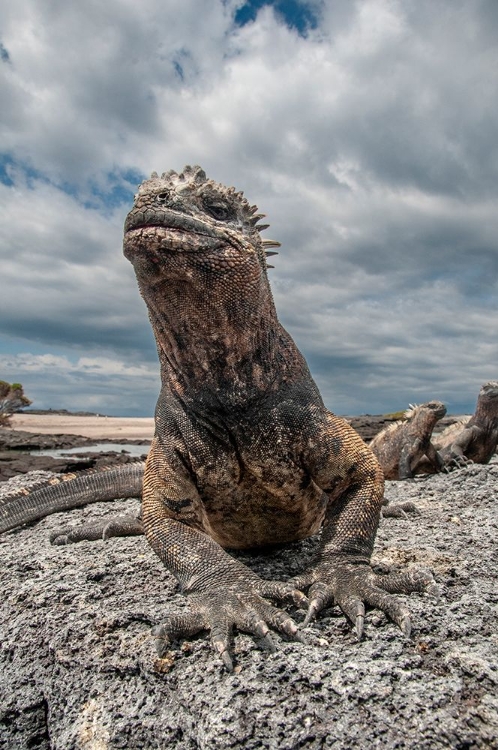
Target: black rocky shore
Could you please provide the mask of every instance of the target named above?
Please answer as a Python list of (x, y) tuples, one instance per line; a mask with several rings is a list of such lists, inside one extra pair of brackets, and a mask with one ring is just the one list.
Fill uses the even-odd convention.
[[(276, 636), (277, 653), (267, 653), (247, 634), (234, 635), (235, 674), (226, 674), (204, 634), (186, 643), (174, 643), (163, 659), (156, 656), (151, 628), (164, 620), (170, 610), (180, 614), (188, 604), (143, 537), (82, 543), (68, 547), (51, 547), (48, 535), (58, 527), (138, 508), (134, 500), (101, 503), (48, 518), (0, 536), (0, 584), (3, 592), (0, 604), (0, 747), (42, 750), (168, 748), (183, 750), (223, 748), (249, 749), (396, 748), (473, 750), (498, 747), (498, 638), (496, 628), (498, 598), (497, 511), (498, 455), (487, 465), (472, 465), (450, 473), (386, 483), (386, 496), (390, 501), (413, 500), (421, 515), (381, 520), (373, 560), (380, 570), (420, 566), (432, 569), (440, 588), (440, 599), (415, 594), (404, 598), (413, 618), (413, 635), (408, 639), (376, 609), (367, 613), (364, 639), (359, 643), (343, 615), (333, 606), (302, 632), (306, 643), (289, 642)], [(313, 539), (256, 554), (238, 553), (239, 558), (265, 578), (289, 578), (307, 565), (318, 543)], [(0, 497), (50, 474), (37, 472), (0, 483)]]
[[(149, 448), (149, 441), (104, 438), (100, 440), (76, 435), (60, 434), (49, 435), (32, 433), (8, 428), (0, 428), (0, 482), (20, 474), (43, 470), (63, 473), (81, 471), (87, 469), (132, 462), (137, 460), (137, 455), (131, 455), (127, 450), (126, 445), (143, 445), (143, 458), (145, 458)], [(112, 443), (122, 446), (118, 451), (92, 451), (92, 446), (99, 442)], [(29, 452), (40, 450), (65, 450), (63, 459)], [(74, 449), (88, 446), (83, 458), (81, 453), (73, 453)]]

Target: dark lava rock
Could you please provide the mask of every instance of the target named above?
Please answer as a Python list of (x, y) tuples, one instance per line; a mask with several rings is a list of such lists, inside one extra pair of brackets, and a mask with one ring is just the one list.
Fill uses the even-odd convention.
[(39, 434), (7, 428), (0, 428), (0, 451), (15, 450), (22, 450), (26, 451), (35, 450), (72, 448), (87, 445), (94, 444), (97, 440), (77, 435), (55, 434)]
[(367, 442), (373, 439), (377, 433), (396, 420), (396, 419), (380, 415), (363, 415), (359, 416), (346, 416), (344, 417), (355, 430), (359, 433), (363, 440)]
[[(100, 504), (46, 518), (34, 525), (0, 535), (0, 613), (0, 746), (20, 750), (27, 748), (69, 750), (155, 749), (170, 747), (180, 750), (223, 748), (317, 749), (373, 748), (431, 750), (496, 748), (498, 734), (497, 539), (498, 458), (491, 463), (409, 481), (386, 483), (390, 501), (413, 500), (422, 514), (405, 519), (381, 519), (374, 559), (382, 568), (418, 565), (432, 569), (441, 588), (440, 601), (419, 594), (404, 598), (413, 615), (413, 636), (408, 640), (376, 609), (366, 613), (366, 637), (359, 643), (338, 608), (329, 608), (304, 633), (306, 644), (275, 638), (279, 650), (273, 654), (260, 649), (250, 636), (234, 635), (236, 673), (225, 673), (204, 635), (183, 644), (174, 643), (162, 659), (156, 656), (150, 627), (165, 620), (169, 611), (182, 612), (188, 604), (143, 538), (115, 539), (54, 548), (49, 544), (48, 534), (58, 527), (134, 508), (135, 501)], [(306, 566), (317, 544), (312, 539), (259, 555), (240, 553), (239, 557), (265, 578), (286, 578)], [(30, 479), (18, 477), (0, 486), (0, 493)]]
[(144, 453), (140, 456), (133, 456), (125, 451), (88, 452), (75, 454), (68, 453), (67, 457), (61, 458), (55, 458), (48, 456), (31, 455), (13, 451), (7, 452), (0, 452), (0, 482), (5, 481), (19, 474), (26, 474), (32, 471), (46, 470), (59, 473), (75, 472), (119, 464), (131, 463), (141, 459), (145, 460), (148, 448), (144, 446)]
[[(31, 471), (47, 470), (61, 473), (81, 471), (86, 469), (128, 463), (138, 460), (138, 456), (132, 456), (127, 452), (125, 447), (118, 451), (112, 451), (100, 452), (91, 450), (97, 441), (93, 438), (73, 435), (55, 435), (35, 434), (23, 431), (0, 428), (0, 483), (19, 474), (25, 474)], [(143, 445), (143, 453), (141, 457), (146, 458), (150, 443), (138, 440), (120, 439), (106, 442), (118, 443), (124, 446), (131, 444)], [(67, 455), (61, 458), (31, 454), (27, 451), (48, 450), (59, 450), (67, 448)], [(88, 445), (88, 450), (83, 453), (71, 454), (71, 449)]]

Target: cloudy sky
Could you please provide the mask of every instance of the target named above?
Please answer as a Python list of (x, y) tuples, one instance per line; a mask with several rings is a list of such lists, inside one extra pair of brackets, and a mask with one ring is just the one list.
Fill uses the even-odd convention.
[(131, 265), (121, 256), (122, 225), (138, 183), (151, 173), (199, 162), (213, 179), (237, 187), (266, 214), (271, 225), (265, 235), (283, 242), (270, 278), (280, 317), (306, 356), (328, 406), (338, 414), (385, 413), (436, 397), (446, 402), (450, 412), (472, 411), (480, 384), (498, 377), (498, 2), (494, 0), (250, 0), (81, 0), (3, 0), (0, 12), (0, 379), (22, 382), (35, 407), (81, 409), (119, 415), (151, 415), (159, 388), (156, 352), (143, 301), (139, 297)]

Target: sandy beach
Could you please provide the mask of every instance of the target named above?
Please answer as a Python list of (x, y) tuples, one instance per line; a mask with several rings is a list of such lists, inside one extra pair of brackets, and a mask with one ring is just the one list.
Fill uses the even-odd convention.
[(67, 434), (76, 435), (103, 440), (114, 439), (151, 440), (154, 432), (154, 418), (128, 418), (97, 416), (53, 415), (26, 414), (21, 413), (12, 415), (11, 426), (14, 430), (21, 430), (38, 434)]

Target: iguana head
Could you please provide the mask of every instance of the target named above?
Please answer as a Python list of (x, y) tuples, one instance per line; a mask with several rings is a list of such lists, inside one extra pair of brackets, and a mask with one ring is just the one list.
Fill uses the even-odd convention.
[(186, 166), (180, 174), (172, 170), (159, 176), (155, 173), (140, 185), (132, 209), (125, 220), (124, 254), (133, 264), (138, 275), (144, 274), (148, 278), (157, 273), (177, 275), (186, 264), (177, 258), (181, 254), (197, 255), (196, 259), (190, 256), (189, 263), (217, 273), (232, 271), (242, 264), (246, 266), (249, 259), (256, 260), (261, 268), (266, 268), (266, 256), (274, 254), (267, 248), (279, 246), (278, 242), (262, 239), (259, 233), (269, 225), (258, 224), (264, 216), (244, 198), (243, 193), (217, 183), (207, 178), (205, 172), (199, 167)]
[(475, 415), (484, 420), (491, 420), (494, 422), (498, 421), (498, 381), (489, 381), (481, 387), (478, 397)]
[(435, 422), (437, 421), (446, 415), (446, 407), (443, 402), (435, 400), (418, 405), (410, 405), (410, 407), (405, 413), (405, 418), (413, 422), (417, 420), (425, 421), (428, 419)]
[(124, 254), (133, 264), (140, 291), (147, 305), (162, 364), (163, 380), (169, 377), (171, 389), (181, 380), (183, 389), (188, 382), (197, 393), (201, 383), (211, 394), (224, 392), (229, 397), (245, 399), (249, 390), (274, 376), (273, 358), (277, 356), (275, 347), (277, 319), (266, 270), (267, 249), (280, 243), (262, 239), (260, 233), (267, 225), (258, 224), (262, 217), (240, 192), (209, 180), (201, 167), (187, 167), (180, 173), (170, 171), (159, 176), (155, 173), (140, 185), (133, 207), (126, 218), (124, 230)]
[(479, 395), (479, 399), (494, 400), (498, 401), (498, 381), (489, 381), (481, 387)]

